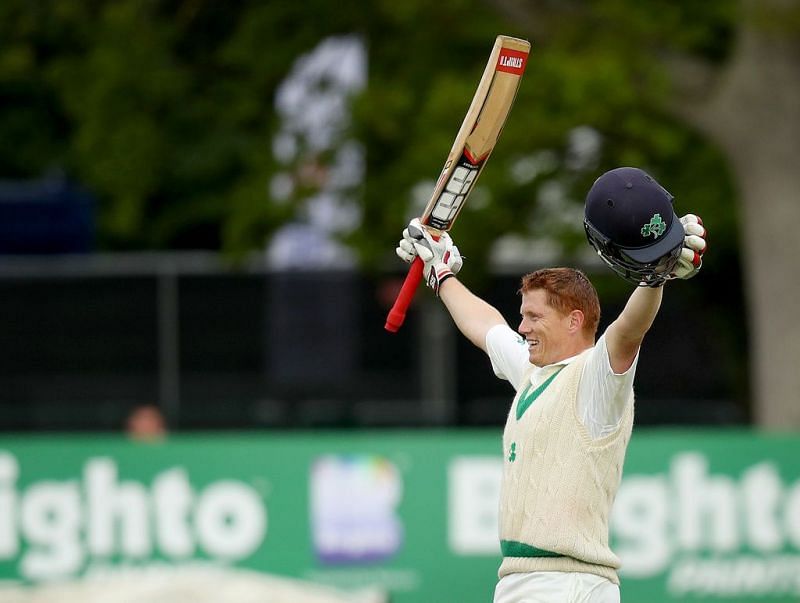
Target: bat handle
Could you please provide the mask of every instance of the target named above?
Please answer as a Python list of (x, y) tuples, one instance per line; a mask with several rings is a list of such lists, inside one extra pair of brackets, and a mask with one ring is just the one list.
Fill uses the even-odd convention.
[(422, 277), (424, 265), (423, 261), (417, 256), (413, 262), (393, 306), (388, 314), (385, 325), (386, 330), (393, 333), (397, 332), (404, 322), (407, 310), (414, 296)]

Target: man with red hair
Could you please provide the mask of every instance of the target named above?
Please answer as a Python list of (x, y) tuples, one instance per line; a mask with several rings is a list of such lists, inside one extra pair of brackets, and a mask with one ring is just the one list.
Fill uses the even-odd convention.
[(672, 209), (672, 196), (649, 175), (635, 168), (619, 168), (601, 175), (587, 194), (585, 226), (590, 243), (613, 270), (637, 286), (621, 313), (596, 340), (601, 308), (595, 288), (581, 271), (570, 268), (542, 269), (521, 278), (520, 322), (515, 332), (496, 309), (470, 291), (455, 276), (462, 264), (459, 252), (446, 232), (436, 240), (415, 218), (404, 232), (396, 253), (406, 262), (423, 259), (425, 280), (443, 302), (460, 332), (489, 356), (496, 376), (509, 381), (516, 391), (503, 433), (503, 471), (499, 521), (502, 558), (494, 603), (619, 603), (619, 559), (609, 547), (608, 526), (612, 503), (620, 484), (625, 454), (632, 430), (634, 402), (633, 382), (640, 346), (659, 310), (666, 280), (691, 278), (698, 272), (706, 245), (703, 223), (691, 213), (679, 220)]

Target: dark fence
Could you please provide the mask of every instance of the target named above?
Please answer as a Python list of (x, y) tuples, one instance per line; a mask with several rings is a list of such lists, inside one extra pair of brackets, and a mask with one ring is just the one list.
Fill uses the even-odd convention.
[[(427, 291), (420, 291), (403, 329), (393, 336), (382, 329), (387, 306), (402, 274), (373, 276), (344, 272), (275, 273), (256, 265), (231, 270), (212, 254), (142, 254), (4, 258), (0, 267), (0, 424), (5, 431), (121, 429), (127, 414), (138, 404), (153, 403), (162, 407), (172, 429), (211, 429), (397, 426), (478, 426), (503, 424), (512, 393), (510, 385), (495, 378), (487, 358), (456, 333), (444, 311)], [(641, 424), (734, 424), (747, 422), (747, 391), (739, 356), (732, 355), (709, 329), (714, 320), (674, 288), (665, 298), (662, 313), (646, 341), (637, 372), (637, 421)], [(477, 291), (498, 306), (515, 328), (518, 314), (517, 277), (495, 276)], [(613, 299), (603, 307), (604, 323), (619, 311), (622, 301)]]

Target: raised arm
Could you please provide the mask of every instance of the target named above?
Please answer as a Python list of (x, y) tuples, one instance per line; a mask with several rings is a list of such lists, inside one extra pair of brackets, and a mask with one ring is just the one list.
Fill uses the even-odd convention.
[(439, 291), (439, 295), (460, 332), (475, 345), (486, 352), (486, 333), (494, 326), (507, 323), (498, 310), (474, 294), (456, 278), (450, 278), (443, 283)]
[(499, 311), (474, 294), (454, 277), (463, 264), (459, 251), (447, 233), (442, 233), (438, 240), (434, 240), (429, 232), (420, 224), (418, 219), (413, 219), (403, 233), (403, 237), (396, 250), (397, 255), (406, 262), (412, 262), (418, 254), (424, 263), (423, 279), (426, 283), (443, 302), (458, 329), (475, 345), (486, 352), (486, 334), (493, 326), (506, 323)]
[[(645, 335), (652, 325), (661, 304), (664, 285), (657, 287), (639, 287), (633, 292), (621, 314), (606, 330), (606, 340), (611, 366), (615, 373), (623, 373), (631, 366)], [(688, 279), (696, 275), (702, 264), (702, 256), (706, 248), (706, 232), (701, 220), (693, 214), (688, 214), (680, 219), (685, 234), (683, 246), (679, 258), (670, 275), (671, 279)]]
[(634, 360), (645, 335), (652, 325), (660, 307), (663, 294), (663, 286), (658, 288), (639, 287), (633, 292), (621, 314), (608, 327), (605, 335), (611, 368), (617, 374), (623, 373), (629, 369)]

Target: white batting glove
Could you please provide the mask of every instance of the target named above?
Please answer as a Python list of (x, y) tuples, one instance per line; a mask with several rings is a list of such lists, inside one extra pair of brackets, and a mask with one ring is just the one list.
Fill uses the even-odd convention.
[(680, 220), (685, 232), (684, 244), (679, 259), (670, 275), (672, 278), (685, 279), (691, 278), (697, 274), (702, 266), (702, 257), (707, 248), (706, 237), (707, 233), (702, 224), (702, 220), (697, 216), (693, 214), (688, 214), (680, 218)]
[(413, 244), (419, 240), (412, 237), (408, 229), (410, 228), (416, 232), (419, 227), (413, 224), (420, 221), (416, 218), (404, 229), (402, 234), (403, 238), (399, 241), (398, 246), (395, 251), (397, 256), (405, 262), (409, 264), (413, 262), (418, 255), (417, 251)]
[(396, 249), (396, 255), (408, 263), (419, 257), (424, 263), (423, 275), (427, 285), (438, 295), (439, 289), (444, 280), (458, 273), (464, 263), (457, 247), (453, 242), (448, 233), (442, 233), (438, 241), (433, 239), (429, 232), (423, 227), (418, 218), (414, 218), (403, 232), (403, 238)]

